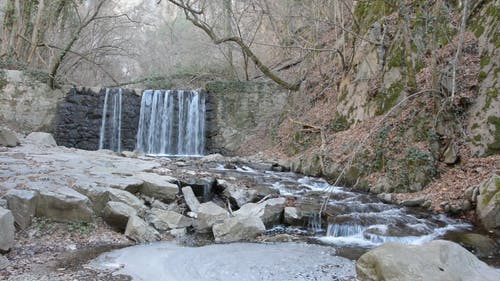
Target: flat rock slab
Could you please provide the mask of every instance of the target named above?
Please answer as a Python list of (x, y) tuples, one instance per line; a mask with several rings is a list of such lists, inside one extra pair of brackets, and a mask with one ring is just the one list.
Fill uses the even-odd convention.
[(149, 173), (139, 173), (134, 176), (143, 181), (143, 184), (138, 191), (147, 196), (162, 200), (167, 203), (173, 202), (176, 198), (176, 196), (179, 192), (179, 188), (175, 182), (178, 180), (169, 176), (162, 176), (157, 174)]
[(180, 246), (170, 242), (163, 242), (146, 245), (139, 245), (105, 253), (90, 263), (91, 267), (103, 270), (118, 270), (114, 273), (129, 275), (135, 280), (181, 281), (188, 280), (206, 281), (219, 280), (258, 281), (287, 281), (291, 280), (304, 281), (315, 280), (320, 281), (343, 280), (354, 280), (354, 262), (344, 258), (336, 256), (333, 248), (324, 246), (293, 243), (264, 244), (246, 243), (219, 244), (193, 248)]

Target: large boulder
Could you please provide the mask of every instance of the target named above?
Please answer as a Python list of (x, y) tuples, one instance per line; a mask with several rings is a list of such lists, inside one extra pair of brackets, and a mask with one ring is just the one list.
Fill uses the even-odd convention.
[(224, 180), (217, 180), (218, 185), (224, 188), (223, 195), (227, 197), (231, 202), (231, 203), (236, 205), (239, 208), (248, 203), (256, 200), (258, 196), (257, 190), (251, 189), (244, 187), (239, 187), (236, 185), (228, 182)]
[(245, 217), (252, 216), (259, 217), (267, 227), (273, 226), (273, 225), (281, 223), (281, 220), (285, 206), (286, 199), (282, 197), (270, 199), (260, 203), (249, 203), (244, 205), (238, 210), (233, 213), (237, 216), (241, 216)]
[(477, 203), (476, 210), (479, 218), (486, 229), (493, 231), (500, 235), (500, 177), (494, 176), (488, 180), (480, 184), (479, 191), (479, 195), (477, 199)]
[(212, 229), (216, 242), (221, 242), (225, 243), (230, 242), (234, 242), (244, 240), (250, 240), (254, 238), (263, 233), (266, 229), (261, 219), (257, 217), (241, 217), (237, 216), (231, 218), (225, 219), (222, 223), (218, 223), (214, 224)]
[(6, 128), (2, 127), (0, 127), (0, 146), (13, 147), (14, 147), (20, 144), (20, 143), (17, 137), (13, 132)]
[(143, 201), (142, 201), (130, 192), (124, 190), (112, 188), (107, 188), (107, 191), (106, 196), (108, 197), (108, 201), (112, 201), (121, 202), (130, 206), (137, 210), (140, 210), (144, 205)]
[(11, 211), (0, 207), (0, 252), (5, 252), (10, 250), (13, 245), (14, 241), (15, 230), (14, 223), (14, 218)]
[(125, 235), (134, 241), (141, 243), (157, 241), (160, 239), (160, 235), (154, 228), (150, 226), (142, 219), (135, 215), (129, 218), (125, 231)]
[(172, 229), (183, 228), (189, 227), (193, 225), (193, 219), (185, 216), (181, 214), (171, 211), (153, 208), (147, 216), (147, 220), (157, 229), (161, 231), (164, 231)]
[(200, 205), (197, 214), (198, 223), (197, 227), (199, 232), (209, 232), (214, 224), (218, 221), (222, 221), (229, 217), (229, 212), (212, 202), (208, 202)]
[[(101, 214), (105, 207), (108, 201), (110, 201), (110, 196), (109, 188), (97, 185), (98, 184), (85, 181), (79, 181), (78, 181), (70, 187), (78, 192), (88, 197), (92, 203), (94, 211), (97, 215), (101, 215)], [(118, 196), (114, 196), (114, 200)]]
[(120, 231), (124, 231), (127, 225), (128, 221), (130, 217), (137, 214), (137, 210), (122, 202), (118, 202), (110, 201), (106, 205), (103, 211), (103, 219), (111, 226)]
[(37, 200), (38, 193), (34, 191), (24, 190), (17, 190), (13, 189), (8, 192), (5, 197), (6, 197), (8, 204), (8, 208), (11, 210), (15, 220), (16, 226), (21, 230), (25, 229), (30, 226), (33, 218), (35, 217)]
[(36, 216), (40, 217), (44, 217), (58, 221), (83, 221), (90, 222), (93, 218), (93, 213), (90, 200), (86, 196), (79, 193), (72, 189), (64, 187), (56, 187), (58, 188), (42, 189), (39, 190), (39, 196), (37, 201)]
[(191, 187), (190, 186), (186, 186), (182, 188), (182, 192), (184, 197), (184, 199), (190, 210), (194, 212), (197, 212), (200, 206), (200, 203), (196, 197)]
[(500, 280), (500, 273), (487, 265), (461, 246), (453, 242), (441, 240), (436, 240), (423, 245), (406, 245), (395, 243), (386, 243), (379, 247), (369, 251), (359, 258), (356, 265), (357, 278), (361, 281), (394, 281), (405, 280), (440, 281), (444, 280), (451, 281), (459, 281), (463, 280), (474, 281), (489, 281)]
[(57, 146), (57, 144), (55, 140), (52, 135), (53, 134), (42, 132), (33, 132), (26, 136), (25, 140), (30, 143), (38, 145), (38, 146), (53, 147)]
[(151, 173), (140, 173), (135, 176), (144, 182), (139, 191), (141, 193), (147, 196), (155, 198), (163, 201), (169, 203), (175, 200), (176, 196), (179, 192), (179, 188), (177, 184), (176, 185), (177, 179), (169, 176), (162, 176), (157, 174)]

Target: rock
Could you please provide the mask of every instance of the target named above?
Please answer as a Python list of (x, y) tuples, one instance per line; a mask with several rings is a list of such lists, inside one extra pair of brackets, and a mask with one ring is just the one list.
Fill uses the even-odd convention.
[(197, 212), (200, 206), (200, 202), (199, 202), (190, 186), (186, 186), (182, 188), (182, 192), (184, 196), (184, 199), (190, 210), (194, 212)]
[(6, 268), (10, 265), (10, 261), (7, 258), (0, 254), (0, 271), (5, 269)]
[(484, 227), (488, 230), (494, 231), (498, 236), (500, 233), (500, 177), (494, 176), (482, 183), (479, 188), (479, 195), (477, 199), (476, 212)]
[(390, 204), (394, 203), (392, 198), (392, 194), (388, 193), (381, 193), (377, 195), (377, 199), (378, 197), (382, 202)]
[(137, 210), (122, 202), (118, 202), (110, 201), (106, 205), (103, 211), (103, 218), (108, 224), (116, 229), (121, 232), (125, 230), (129, 219), (131, 216), (135, 216), (137, 214)]
[(198, 218), (197, 221), (198, 223), (197, 228), (199, 232), (206, 232), (210, 231), (213, 225), (218, 221), (222, 221), (229, 217), (229, 213), (224, 209), (212, 202), (208, 202), (206, 203), (202, 203), (199, 208), (197, 214)]
[(0, 252), (5, 252), (9, 251), (12, 246), (13, 246), (15, 233), (14, 218), (11, 211), (0, 207)]
[(361, 281), (378, 280), (394, 281), (401, 280), (415, 280), (436, 281), (446, 280), (451, 281), (455, 280), (482, 281), (487, 281), (500, 280), (500, 273), (487, 265), (465, 249), (453, 242), (441, 240), (436, 240), (423, 245), (406, 245), (395, 243), (386, 243), (366, 253), (359, 258), (356, 264), (357, 279)]
[(264, 232), (266, 228), (265, 227), (261, 219), (257, 217), (245, 217), (238, 216), (234, 217), (225, 219), (222, 223), (218, 223), (214, 224), (212, 229), (216, 242), (221, 242), (225, 243), (245, 240), (249, 240), (253, 239)]
[(96, 214), (100, 215), (105, 207), (107, 202), (110, 201), (110, 193), (108, 188), (97, 185), (94, 183), (81, 182), (79, 181), (73, 185), (72, 184), (72, 188), (78, 192), (88, 197), (92, 203), (93, 209)]
[(30, 226), (33, 218), (35, 217), (36, 211), (37, 202), (36, 201), (38, 196), (37, 192), (25, 190), (10, 190), (5, 196), (8, 202), (8, 208), (11, 210), (15, 220), (16, 226), (21, 230), (23, 230)]
[(200, 159), (201, 162), (223, 162), (227, 159), (225, 157), (218, 153), (214, 154), (210, 154), (205, 156)]
[(446, 149), (443, 153), (443, 162), (449, 165), (452, 165), (458, 162), (459, 159), (455, 145), (452, 142)]
[(131, 158), (137, 158), (138, 156), (139, 155), (135, 152), (129, 151), (121, 151), (121, 156)]
[(468, 200), (464, 200), (461, 208), (462, 208), (463, 211), (468, 211), (472, 209), (472, 203)]
[(91, 207), (91, 203), (88, 197), (79, 193), (72, 189), (64, 187), (56, 187), (58, 188), (44, 189), (39, 189), (39, 197), (37, 201), (36, 216), (43, 217), (59, 221), (84, 221), (88, 222), (92, 221), (93, 212)]
[(303, 217), (299, 209), (298, 209), (294, 207), (285, 207), (284, 210), (284, 222), (289, 225), (299, 225), (302, 223)]
[(144, 181), (144, 183), (140, 189), (140, 193), (163, 201), (169, 203), (175, 200), (176, 196), (179, 192), (179, 188), (176, 183), (178, 179), (168, 176), (163, 176), (151, 173), (140, 173), (135, 176)]
[(497, 254), (498, 248), (494, 240), (484, 235), (473, 233), (465, 233), (467, 234), (462, 234), (457, 237), (456, 241), (466, 248), (471, 250), (478, 258), (484, 258), (491, 257)]
[(391, 184), (390, 180), (386, 177), (383, 176), (379, 178), (374, 186), (370, 188), (370, 192), (375, 194), (379, 194), (385, 192), (389, 192), (391, 189)]
[(157, 241), (160, 239), (160, 235), (154, 228), (150, 226), (143, 220), (139, 216), (134, 215), (129, 218), (125, 231), (125, 235), (131, 239), (137, 242), (141, 243)]
[(267, 227), (273, 226), (275, 224), (280, 224), (285, 205), (286, 198), (281, 197), (277, 198), (270, 199), (260, 203), (249, 203), (243, 206), (238, 210), (233, 213), (237, 216), (252, 216), (259, 217), (266, 226)]
[(215, 185), (216, 181), (215, 178), (211, 177), (205, 177), (203, 178), (189, 178), (182, 181), (181, 184), (183, 187), (186, 186), (190, 186), (192, 189), (195, 195), (201, 197), (203, 202), (207, 202), (211, 200), (212, 194), (212, 190)]
[(53, 134), (42, 132), (33, 132), (26, 136), (25, 140), (31, 143), (35, 144), (39, 146), (49, 147), (53, 147), (57, 146), (57, 144), (52, 135)]
[(8, 207), (8, 203), (6, 199), (0, 199), (0, 208), (4, 208), (7, 209)]
[(0, 127), (0, 146), (13, 147), (14, 147), (20, 144), (20, 142), (15, 134), (16, 133), (14, 133), (8, 129), (3, 127)]
[(171, 229), (168, 233), (178, 239), (181, 238), (185, 237), (187, 235), (187, 231), (186, 228), (179, 228), (175, 229)]
[(239, 187), (224, 180), (218, 180), (217, 183), (220, 186), (224, 188), (223, 195), (227, 197), (231, 202), (233, 204), (240, 208), (245, 204), (256, 200), (258, 195), (256, 190), (243, 187)]
[(407, 207), (415, 207), (422, 206), (425, 201), (426, 201), (426, 197), (424, 196), (420, 196), (412, 198), (402, 200), (400, 204)]
[(472, 202), (473, 202), (473, 195), (475, 187), (476, 186), (471, 186), (467, 188), (464, 193), (464, 198)]
[(147, 219), (157, 230), (164, 231), (171, 229), (184, 228), (189, 227), (193, 225), (193, 219), (172, 211), (170, 211), (159, 209), (154, 209), (154, 207), (148, 215), (147, 214)]
[(108, 197), (106, 201), (115, 201), (124, 203), (132, 207), (137, 210), (139, 210), (144, 207), (144, 205), (142, 201), (138, 198), (129, 192), (123, 190), (112, 188), (107, 188), (107, 191), (106, 196)]

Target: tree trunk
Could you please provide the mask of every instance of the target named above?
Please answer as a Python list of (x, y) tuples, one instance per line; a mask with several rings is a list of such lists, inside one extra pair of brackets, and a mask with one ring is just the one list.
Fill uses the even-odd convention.
[(28, 64), (32, 64), (31, 63), (35, 54), (36, 49), (39, 42), (39, 31), (41, 27), (40, 24), (42, 16), (44, 9), (44, 0), (39, 0), (38, 9), (35, 21), (33, 26), (33, 30), (31, 40), (31, 46), (27, 61)]

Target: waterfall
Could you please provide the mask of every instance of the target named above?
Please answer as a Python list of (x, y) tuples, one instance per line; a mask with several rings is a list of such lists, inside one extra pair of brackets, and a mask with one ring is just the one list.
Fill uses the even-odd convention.
[(145, 90), (142, 96), (136, 149), (139, 151), (147, 154), (164, 155), (203, 155), (204, 149), (205, 103), (205, 98), (203, 94), (197, 91)]
[[(99, 140), (99, 149), (109, 149), (117, 152), (121, 151), (121, 133), (122, 111), (122, 89), (114, 90), (106, 88), (103, 106), (102, 117)], [(108, 116), (111, 112), (110, 120), (108, 120)]]

